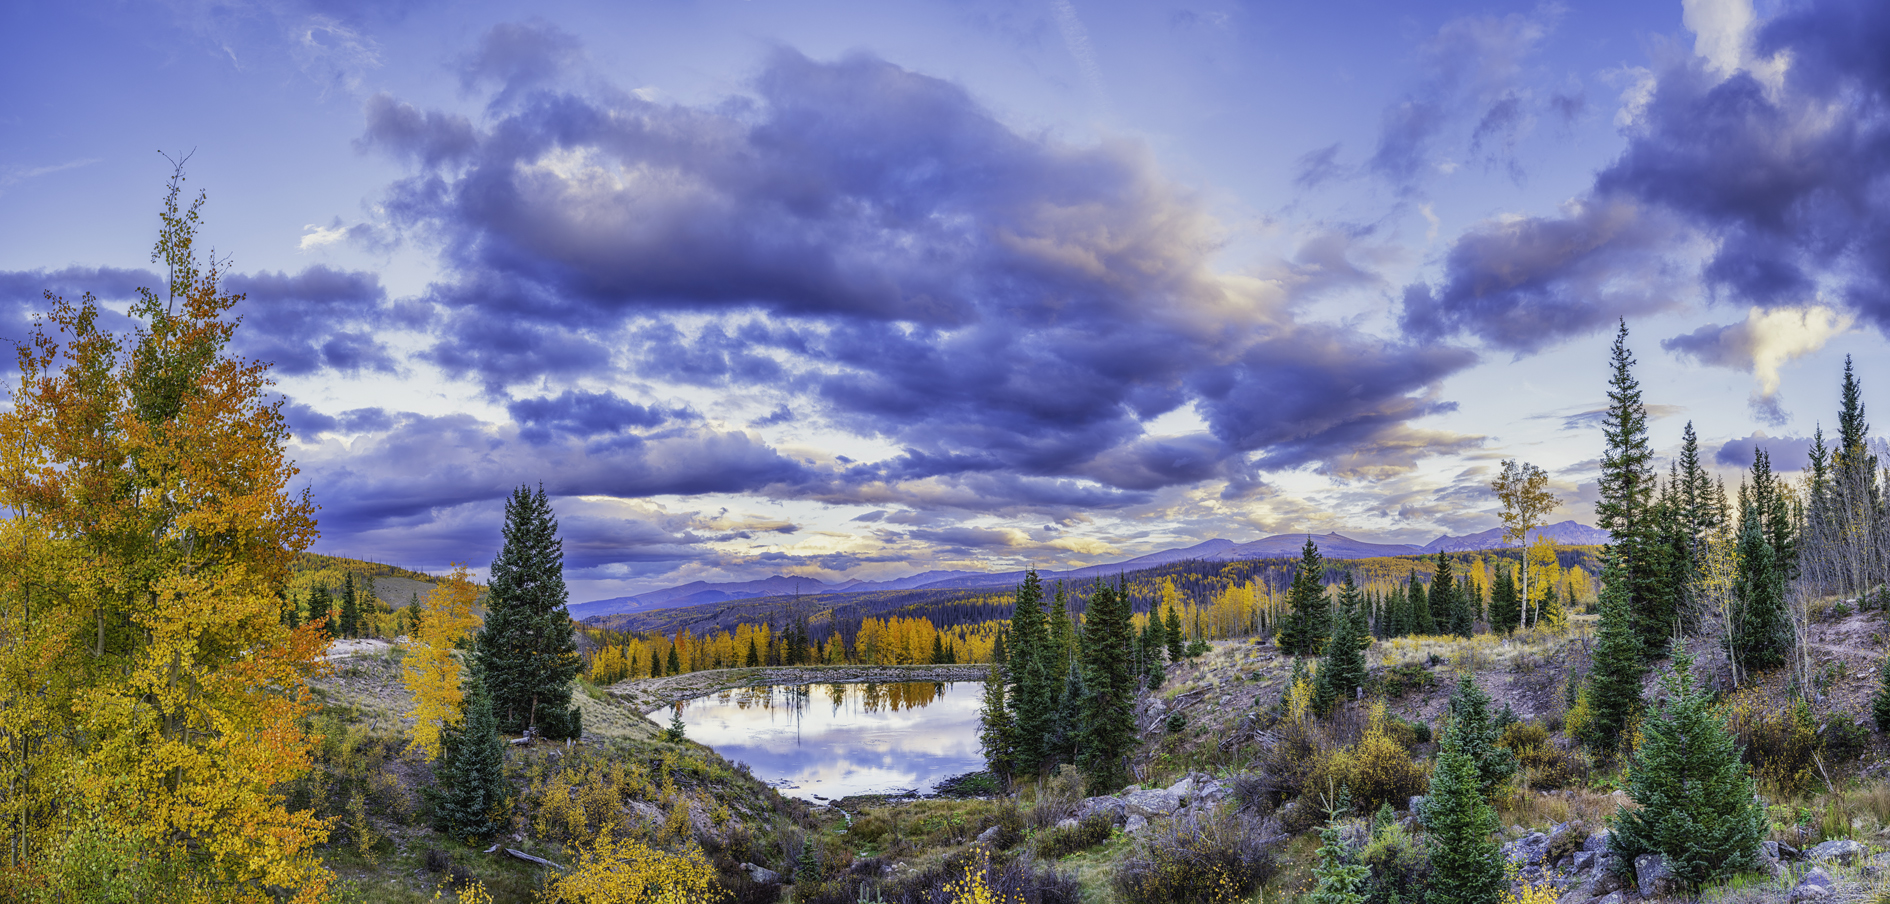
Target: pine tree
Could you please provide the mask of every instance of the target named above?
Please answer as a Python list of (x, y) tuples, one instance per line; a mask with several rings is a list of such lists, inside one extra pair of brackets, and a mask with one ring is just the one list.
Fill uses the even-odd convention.
[(1130, 657), (1131, 633), (1128, 598), (1117, 588), (1099, 581), (1090, 595), (1081, 643), (1085, 692), (1078, 763), (1094, 793), (1105, 793), (1121, 787), (1127, 780), (1127, 758), (1135, 744), (1134, 708), (1136, 680)]
[(1316, 677), (1315, 708), (1322, 714), (1333, 712), (1343, 701), (1355, 699), (1366, 678), (1365, 646), (1360, 609), (1360, 595), (1351, 573), (1347, 572), (1339, 596), (1339, 607), (1334, 617), (1334, 630), (1325, 650), (1325, 657)]
[(1408, 585), (1409, 601), (1412, 615), (1411, 622), (1411, 632), (1420, 635), (1434, 635), (1438, 633), (1437, 625), (1425, 586), (1417, 579), (1414, 571)]
[(1652, 514), (1656, 481), (1652, 467), (1653, 453), (1647, 436), (1647, 418), (1639, 384), (1632, 372), (1636, 360), (1626, 345), (1628, 331), (1623, 319), (1611, 349), (1611, 371), (1608, 406), (1603, 423), (1605, 443), (1599, 486), (1600, 500), (1596, 506), (1598, 526), (1610, 532), (1614, 554), (1618, 558), (1627, 604), (1625, 608), (1646, 653), (1656, 652), (1672, 634), (1675, 613), (1650, 596), (1649, 589), (1657, 577), (1648, 556), (1654, 540)]
[(666, 664), (666, 671), (670, 674), (680, 674), (682, 667), (678, 651), (676, 645), (671, 645), (668, 652)]
[(1007, 782), (1014, 771), (1015, 728), (1010, 713), (1006, 696), (1006, 667), (1003, 637), (1001, 633), (994, 647), (994, 661), (987, 670), (982, 707), (980, 713), (980, 745), (989, 770)]
[(1330, 613), (1323, 586), (1324, 563), (1315, 543), (1308, 536), (1288, 593), (1289, 612), (1277, 644), (1283, 653), (1295, 656), (1315, 655), (1324, 649), (1330, 630)]
[(360, 615), (356, 591), (352, 573), (344, 575), (338, 628), (340, 637), (353, 638), (360, 634)]
[(1167, 632), (1160, 620), (1152, 614), (1141, 635), (1141, 646), (1144, 651), (1143, 675), (1145, 686), (1150, 690), (1158, 689), (1166, 680), (1165, 662), (1167, 658), (1166, 644)]
[(1176, 608), (1170, 606), (1167, 610), (1165, 619), (1166, 629), (1164, 633), (1166, 650), (1170, 662), (1179, 662), (1184, 656), (1184, 641), (1182, 625)]
[(454, 838), (482, 840), (498, 832), (503, 826), (503, 813), (510, 791), (503, 772), (504, 744), (483, 682), (476, 669), (468, 684), (462, 718), (442, 731), (442, 755), (435, 766), (435, 785), (430, 794), (435, 829)]
[(1034, 569), (1029, 569), (1016, 591), (1008, 639), (1008, 702), (1015, 731), (1013, 762), (1018, 775), (1034, 776), (1044, 769), (1048, 758), (1045, 742), (1054, 700), (1047, 660), (1049, 656), (1049, 639), (1041, 606), (1042, 594), (1040, 581)]
[(1394, 589), (1389, 592), (1383, 605), (1384, 610), (1382, 636), (1387, 639), (1401, 637), (1411, 633), (1410, 620), (1410, 608), (1408, 587)]
[(1640, 807), (1617, 810), (1609, 849), (1627, 862), (1648, 853), (1661, 854), (1675, 877), (1694, 889), (1719, 876), (1757, 867), (1756, 856), (1767, 825), (1748, 767), (1742, 763), (1736, 741), (1705, 690), (1696, 686), (1690, 670), (1693, 661), (1676, 638), (1669, 652), (1674, 665), (1662, 679), (1662, 700), (1641, 726), (1641, 742), (1631, 760), (1626, 791)]
[(1498, 565), (1491, 592), (1489, 617), (1492, 631), (1496, 633), (1507, 634), (1516, 630), (1521, 624), (1521, 603), (1513, 571), (1506, 565)]
[[(549, 739), (576, 738), (581, 732), (580, 712), (571, 702), (571, 684), (583, 663), (576, 651), (574, 626), (566, 609), (567, 593), (562, 573), (562, 545), (557, 533), (557, 522), (542, 486), (535, 492), (521, 485), (506, 502), (502, 550), (491, 566), (486, 621), (473, 647), (501, 730), (520, 733), (530, 726)], [(679, 671), (679, 664), (672, 659), (670, 672)]]
[(1487, 798), (1516, 772), (1516, 759), (1512, 752), (1497, 745), (1502, 729), (1492, 720), (1489, 710), (1491, 699), (1480, 687), (1469, 672), (1464, 672), (1448, 704), (1449, 720), (1443, 744), (1453, 744), (1469, 756), (1476, 766), (1481, 793)]
[(1506, 884), (1500, 848), (1492, 835), (1497, 827), (1497, 816), (1483, 793), (1478, 765), (1457, 739), (1447, 735), (1440, 747), (1428, 794), (1423, 805), (1422, 820), (1431, 841), (1431, 874), (1426, 895), (1427, 904), (1496, 904)]
[(1872, 713), (1874, 722), (1880, 732), (1890, 732), (1890, 657), (1886, 657), (1879, 669), (1879, 687), (1872, 699)]
[(331, 638), (336, 636), (337, 626), (333, 617), (331, 597), (326, 587), (318, 586), (311, 592), (309, 603), (309, 623), (320, 622), (324, 623), (326, 631)]
[(1472, 629), (1468, 623), (1462, 602), (1458, 594), (1453, 573), (1453, 563), (1445, 552), (1440, 550), (1435, 557), (1436, 572), (1430, 588), (1429, 599), (1430, 609), (1439, 628), (1459, 636), (1468, 637)]
[(1344, 841), (1335, 821), (1343, 808), (1335, 801), (1328, 814), (1328, 819), (1320, 833), (1319, 863), (1314, 870), (1315, 885), (1305, 899), (1308, 904), (1365, 904), (1364, 888), (1371, 873), (1370, 867), (1357, 861), (1353, 853)]
[(1740, 531), (1738, 537), (1738, 568), (1733, 590), (1733, 614), (1729, 642), (1736, 672), (1742, 673), (1766, 670), (1783, 664), (1792, 644), (1792, 628), (1786, 608), (1786, 579), (1763, 523), (1774, 491), (1765, 451), (1757, 449), (1753, 469), (1754, 482), (1750, 491), (1742, 487), (1740, 498)]
[(1629, 595), (1620, 559), (1611, 546), (1604, 548), (1600, 612), (1596, 641), (1588, 683), (1588, 698), (1592, 713), (1582, 739), (1591, 749), (1610, 755), (1621, 740), (1625, 727), (1642, 708), (1641, 683), (1645, 668), (1640, 639), (1633, 626)]
[(760, 655), (755, 640), (751, 635), (749, 642), (744, 663), (746, 667), (753, 668), (760, 667), (761, 663)]

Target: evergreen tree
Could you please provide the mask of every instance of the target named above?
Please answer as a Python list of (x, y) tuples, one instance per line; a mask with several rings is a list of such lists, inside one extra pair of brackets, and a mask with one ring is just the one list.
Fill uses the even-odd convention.
[(1367, 641), (1363, 634), (1360, 610), (1360, 595), (1351, 573), (1347, 572), (1339, 596), (1339, 607), (1334, 618), (1334, 630), (1325, 650), (1325, 657), (1315, 681), (1315, 708), (1322, 714), (1330, 713), (1345, 701), (1355, 699), (1366, 678), (1364, 648)]
[(309, 603), (309, 622), (325, 622), (328, 633), (331, 638), (336, 636), (337, 626), (333, 617), (331, 597), (326, 587), (318, 586), (311, 592)]
[(510, 791), (504, 775), (504, 743), (499, 734), (490, 699), (476, 668), (469, 678), (461, 720), (442, 728), (442, 754), (435, 767), (435, 785), (429, 794), (435, 828), (442, 833), (460, 839), (483, 840), (497, 833), (504, 826), (503, 813)]
[(350, 572), (344, 576), (339, 617), (339, 637), (353, 638), (359, 636), (360, 630), (359, 609), (353, 576)]
[(1295, 656), (1315, 655), (1324, 649), (1330, 630), (1330, 613), (1323, 586), (1324, 563), (1315, 543), (1308, 536), (1288, 593), (1289, 612), (1277, 644), (1283, 653)]
[(751, 668), (760, 667), (761, 663), (760, 654), (755, 640), (751, 635), (746, 655), (744, 662), (745, 666)]
[(1872, 699), (1872, 713), (1874, 722), (1880, 732), (1890, 732), (1890, 657), (1886, 657), (1879, 669), (1879, 687)]
[(1631, 373), (1636, 359), (1626, 346), (1628, 331), (1623, 319), (1611, 349), (1611, 377), (1603, 429), (1605, 441), (1599, 485), (1598, 525), (1611, 533), (1613, 553), (1618, 559), (1627, 604), (1625, 609), (1645, 652), (1657, 651), (1672, 634), (1676, 614), (1648, 591), (1658, 576), (1648, 553), (1654, 544), (1652, 510), (1657, 482), (1652, 467), (1653, 453), (1647, 436), (1647, 417), (1638, 381)]
[(1516, 761), (1514, 753), (1497, 745), (1503, 729), (1492, 720), (1489, 710), (1491, 699), (1476, 682), (1467, 670), (1461, 675), (1458, 687), (1449, 700), (1449, 723), (1445, 731), (1444, 745), (1452, 744), (1469, 756), (1476, 767), (1481, 794), (1488, 797), (1515, 773)]
[(1690, 672), (1692, 660), (1677, 638), (1671, 647), (1672, 668), (1662, 679), (1662, 700), (1641, 726), (1641, 742), (1631, 760), (1626, 791), (1639, 806), (1616, 811), (1610, 847), (1626, 864), (1647, 853), (1661, 854), (1675, 877), (1694, 889), (1717, 877), (1758, 866), (1756, 856), (1767, 825), (1748, 767), (1742, 761), (1733, 735), (1704, 689), (1697, 687)]
[(1440, 550), (1435, 557), (1436, 572), (1430, 588), (1429, 600), (1430, 608), (1439, 628), (1462, 637), (1470, 636), (1472, 628), (1468, 623), (1462, 602), (1457, 591), (1453, 570), (1453, 563), (1446, 553)]
[(1003, 637), (1001, 633), (994, 648), (994, 663), (987, 669), (982, 707), (980, 713), (980, 745), (986, 760), (987, 769), (1007, 782), (1014, 772), (1015, 728), (1009, 710), (1006, 692), (1006, 669)]
[(676, 645), (671, 645), (668, 652), (666, 664), (666, 669), (669, 674), (679, 674), (682, 668), (680, 659)]
[(1511, 633), (1520, 627), (1522, 613), (1521, 602), (1514, 574), (1507, 564), (1502, 564), (1497, 567), (1491, 590), (1489, 621), (1493, 632), (1503, 634)]
[(406, 609), (407, 632), (410, 636), (418, 637), (425, 617), (416, 591), (411, 594), (409, 603)]
[(285, 625), (291, 629), (298, 627), (300, 623), (300, 605), (293, 597), (288, 595), (285, 590), (283, 597)]
[(1411, 633), (1409, 594), (1408, 587), (1394, 589), (1388, 594), (1383, 605), (1384, 610), (1382, 636), (1387, 639), (1401, 637)]
[(1151, 690), (1158, 689), (1166, 680), (1165, 662), (1167, 658), (1166, 641), (1168, 635), (1163, 623), (1152, 615), (1141, 634), (1141, 645), (1144, 651), (1143, 675), (1146, 688)]
[(948, 661), (943, 641), (941, 635), (935, 633), (933, 639), (933, 647), (930, 659), (931, 664), (944, 664)]
[(1309, 904), (1363, 904), (1366, 900), (1364, 889), (1371, 872), (1370, 866), (1359, 862), (1344, 841), (1335, 821), (1343, 808), (1335, 803), (1328, 814), (1328, 820), (1320, 831), (1321, 846), (1318, 850), (1319, 863), (1314, 870), (1315, 886), (1304, 900)]
[(1408, 585), (1411, 614), (1411, 632), (1420, 635), (1434, 635), (1438, 633), (1437, 625), (1425, 586), (1417, 580), (1414, 571)]
[(1457, 739), (1447, 735), (1440, 747), (1429, 790), (1422, 809), (1422, 819), (1431, 841), (1431, 874), (1426, 895), (1427, 904), (1496, 904), (1506, 884), (1500, 847), (1492, 836), (1499, 820), (1483, 792), (1478, 765)]
[[(552, 740), (576, 737), (581, 733), (580, 711), (570, 702), (571, 684), (583, 663), (576, 651), (574, 625), (566, 609), (567, 593), (562, 573), (562, 546), (557, 534), (557, 522), (541, 485), (535, 493), (521, 486), (506, 500), (502, 549), (491, 566), (485, 623), (474, 644), (475, 658), (482, 672), (501, 731), (521, 732), (530, 727)], [(679, 671), (680, 665), (672, 658), (670, 672)]]
[(1009, 628), (1008, 697), (1016, 737), (1013, 753), (1014, 767), (1018, 774), (1029, 776), (1038, 774), (1045, 768), (1048, 757), (1045, 740), (1054, 700), (1047, 660), (1050, 656), (1049, 639), (1041, 606), (1042, 594), (1040, 581), (1033, 567), (1027, 571), (1015, 594), (1013, 613)]
[(651, 654), (651, 662), (650, 677), (654, 678), (663, 677), (663, 672), (662, 668), (663, 662), (662, 657), (652, 649)]
[(1134, 708), (1136, 680), (1130, 657), (1131, 634), (1129, 600), (1118, 588), (1099, 581), (1090, 596), (1081, 643), (1085, 692), (1078, 763), (1093, 793), (1108, 793), (1128, 782), (1127, 759), (1135, 744)]
[(1184, 640), (1182, 626), (1178, 612), (1174, 607), (1169, 606), (1166, 613), (1164, 638), (1168, 657), (1170, 662), (1178, 662), (1184, 657)]
[(1643, 655), (1639, 636), (1634, 629), (1622, 561), (1611, 546), (1604, 548), (1599, 621), (1588, 686), (1591, 716), (1584, 729), (1583, 741), (1600, 753), (1611, 754), (1619, 743), (1626, 725), (1642, 709), (1641, 683), (1644, 672)]
[(1738, 537), (1738, 568), (1733, 590), (1733, 614), (1729, 640), (1735, 670), (1742, 673), (1770, 669), (1783, 664), (1792, 644), (1792, 627), (1786, 608), (1786, 578), (1778, 563), (1777, 553), (1763, 525), (1773, 490), (1766, 453), (1756, 449), (1753, 470), (1754, 482), (1750, 492), (1742, 487), (1740, 498), (1740, 531)]

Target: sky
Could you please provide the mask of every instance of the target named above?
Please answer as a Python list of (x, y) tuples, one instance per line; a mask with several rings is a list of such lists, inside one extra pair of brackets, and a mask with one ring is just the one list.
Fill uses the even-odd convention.
[(48, 290), (122, 311), (139, 286), (162, 287), (150, 255), (171, 160), (187, 157), (188, 189), (206, 194), (202, 239), (231, 263), (225, 288), (245, 294), (236, 352), (272, 363), (303, 486), (321, 507), (317, 550), (434, 571), (492, 561), (508, 493), (542, 485), (558, 511), (573, 602), (701, 580), (890, 578), (933, 569), (1066, 569), (1219, 538), (1336, 531), (1364, 540), (1419, 543), (1498, 525), (1489, 482), (1506, 458), (1548, 470), (1564, 517), (1592, 524), (1610, 341), (1625, 321), (1663, 467), (1691, 422), (1711, 465), (1734, 486), (1759, 447), (1784, 471), (1803, 466), (1807, 436), (1834, 423), (1844, 359), (1852, 355), (1869, 406), (1890, 382), (1890, 6), (1874, 2), (1271, 3), (1057, 0), (669, 0), (645, 2), (177, 2), (8, 4), (0, 15), (0, 338), (24, 337)]

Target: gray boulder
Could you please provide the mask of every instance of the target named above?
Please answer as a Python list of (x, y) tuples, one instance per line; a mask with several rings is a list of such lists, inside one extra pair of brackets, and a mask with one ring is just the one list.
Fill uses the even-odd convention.
[(1584, 842), (1581, 849), (1585, 851), (1600, 853), (1608, 849), (1613, 834), (1610, 830), (1603, 829), (1592, 832)]
[(1571, 863), (1571, 872), (1579, 874), (1588, 872), (1598, 864), (1600, 855), (1596, 852), (1590, 851), (1577, 851), (1572, 854)]
[(1073, 829), (1079, 826), (1079, 822), (1076, 818), (1073, 817), (1062, 820), (1055, 824), (1055, 828), (1064, 830)]
[(761, 866), (750, 863), (744, 862), (739, 866), (750, 873), (751, 877), (755, 882), (763, 884), (772, 884), (780, 882), (781, 876), (776, 872)]
[(1835, 883), (1830, 875), (1821, 867), (1813, 867), (1802, 876), (1790, 893), (1790, 901), (1795, 903), (1814, 901), (1828, 898), (1835, 893)]
[(1124, 802), (1130, 815), (1140, 815), (1146, 818), (1168, 817), (1173, 815), (1180, 805), (1180, 797), (1168, 789), (1136, 791), (1125, 795)]
[(1673, 874), (1665, 862), (1664, 856), (1655, 854), (1645, 854), (1634, 859), (1634, 870), (1639, 893), (1642, 898), (1661, 897), (1683, 891), (1683, 885)]
[(1128, 815), (1127, 806), (1123, 799), (1111, 796), (1086, 798), (1078, 807), (1077, 816), (1079, 820), (1086, 819), (1099, 814), (1104, 815), (1114, 823), (1120, 824)]
[(1833, 839), (1821, 843), (1812, 848), (1808, 855), (1811, 861), (1819, 863), (1836, 863), (1847, 866), (1855, 863), (1867, 854), (1867, 850), (1863, 844), (1851, 839)]
[(998, 838), (1002, 833), (1003, 827), (999, 825), (994, 825), (981, 832), (976, 838), (976, 843), (984, 845), (991, 845), (995, 844)]
[(1128, 818), (1124, 827), (1124, 832), (1128, 834), (1135, 834), (1147, 828), (1148, 824), (1148, 820), (1139, 814), (1131, 814)]

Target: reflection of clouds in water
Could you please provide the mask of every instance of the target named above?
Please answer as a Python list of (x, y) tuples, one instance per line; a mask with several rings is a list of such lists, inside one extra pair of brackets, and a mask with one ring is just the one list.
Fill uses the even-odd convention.
[(931, 787), (944, 777), (984, 768), (976, 736), (982, 686), (970, 683), (951, 685), (917, 682), (887, 685), (824, 685), (736, 689), (683, 704), (683, 718), (689, 738), (712, 747), (729, 760), (746, 762), (763, 781), (791, 783), (782, 790), (797, 796), (841, 797), (849, 794)]

